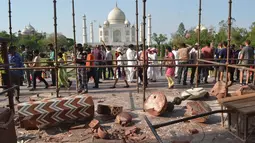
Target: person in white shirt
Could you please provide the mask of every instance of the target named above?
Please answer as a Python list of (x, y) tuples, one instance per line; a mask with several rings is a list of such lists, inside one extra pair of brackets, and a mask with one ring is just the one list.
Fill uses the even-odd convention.
[[(174, 54), (175, 58), (176, 59), (178, 59), (178, 51), (175, 46), (174, 48), (173, 46), (173, 50), (172, 53)], [(178, 67), (177, 65), (175, 68), (175, 78), (179, 77), (178, 76)], [(178, 65), (178, 60), (175, 61), (175, 64)]]
[[(106, 54), (106, 64), (109, 66), (113, 64), (113, 55), (111, 51), (111, 47), (109, 46), (107, 46), (106, 51), (107, 49)], [(107, 70), (108, 68), (108, 78), (106, 79), (113, 79), (114, 74), (113, 69), (112, 67), (108, 67)]]
[(116, 52), (117, 51), (119, 55), (117, 59), (117, 66), (118, 66), (115, 70), (115, 82), (113, 86), (110, 88), (116, 88), (116, 85), (119, 79), (122, 78), (126, 84), (127, 85), (123, 87), (125, 88), (128, 88), (129, 86), (129, 85), (126, 79), (126, 73), (124, 67), (118, 67), (120, 66), (124, 66), (124, 61), (121, 60), (124, 60), (123, 53), (123, 52), (122, 48), (117, 48)]
[[(134, 45), (132, 44), (131, 43), (128, 47), (128, 48), (126, 52), (127, 60), (135, 60), (136, 54), (136, 52), (134, 50)], [(135, 71), (135, 67), (129, 67), (127, 68), (129, 72), (127, 79), (128, 82), (130, 83), (134, 83), (134, 77)], [(134, 61), (128, 61), (127, 64), (129, 66), (135, 65), (137, 63)]]
[[(157, 63), (158, 62), (154, 60), (157, 60), (157, 53), (156, 48), (152, 48), (150, 49), (149, 50), (148, 56), (149, 60), (153, 60), (154, 61), (149, 61), (149, 65), (156, 65)], [(148, 67), (148, 72), (147, 70), (148, 78), (151, 82), (156, 82), (157, 67)]]
[[(198, 50), (198, 46), (199, 46), (197, 42), (191, 50), (190, 49), (189, 55), (190, 59), (189, 64), (196, 64), (197, 60)], [(194, 67), (189, 67), (191, 68), (191, 72), (190, 83), (192, 86), (194, 84), (194, 80), (196, 71), (196, 67), (192, 66)]]

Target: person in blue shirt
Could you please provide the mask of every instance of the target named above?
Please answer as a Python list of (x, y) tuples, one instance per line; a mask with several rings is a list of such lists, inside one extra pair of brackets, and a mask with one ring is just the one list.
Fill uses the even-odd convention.
[[(53, 44), (48, 44), (48, 48), (50, 49), (50, 55), (49, 59), (51, 62), (55, 61), (55, 52)], [(51, 74), (52, 82), (51, 86), (56, 86), (56, 76), (55, 69), (51, 69)]]
[[(220, 51), (222, 48), (222, 43), (218, 43), (218, 47), (215, 49), (214, 54), (214, 58), (216, 62), (219, 62), (219, 57)], [(215, 66), (214, 69), (215, 67), (215, 80), (214, 78), (215, 82), (220, 80), (220, 77), (219, 66)]]
[[(8, 59), (10, 64), (13, 64), (9, 67), (12, 68), (20, 68), (24, 67), (24, 65), (22, 61), (22, 59), (19, 53), (16, 52), (16, 49), (18, 49), (14, 46), (10, 46), (9, 48)], [(12, 85), (16, 85), (20, 86), (21, 84), (22, 79), (23, 75), (23, 70), (12, 70), (10, 71), (11, 83)], [(16, 99), (19, 103), (19, 97), (20, 89), (18, 86), (17, 91), (17, 95)]]

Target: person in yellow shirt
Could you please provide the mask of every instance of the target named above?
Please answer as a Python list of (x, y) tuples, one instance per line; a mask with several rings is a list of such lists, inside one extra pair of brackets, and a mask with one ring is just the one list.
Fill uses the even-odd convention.
[[(64, 62), (63, 64), (66, 63), (64, 64), (68, 64), (67, 60), (68, 62), (68, 55), (65, 49), (63, 48), (62, 48), (60, 49), (62, 54), (62, 58)], [(70, 88), (72, 84), (72, 81), (68, 79), (69, 87)], [(66, 68), (62, 69), (65, 70), (65, 72), (68, 76), (68, 74), (66, 70)]]

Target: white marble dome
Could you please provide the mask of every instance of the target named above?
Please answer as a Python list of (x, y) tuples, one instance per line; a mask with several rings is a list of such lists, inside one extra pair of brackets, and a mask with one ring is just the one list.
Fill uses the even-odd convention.
[[(202, 30), (200, 31), (206, 30), (208, 29), (204, 26), (202, 24), (200, 28)], [(199, 29), (199, 24), (194, 30), (194, 31), (198, 31)]]
[(126, 19), (125, 13), (120, 9), (117, 7), (117, 4), (116, 6), (108, 15), (108, 20), (110, 24), (124, 24), (124, 23)]
[(109, 21), (105, 20), (107, 21), (104, 21), (104, 25), (109, 25)]
[(127, 20), (126, 19), (124, 24), (126, 25), (130, 25), (130, 22)]
[(22, 30), (21, 34), (24, 35), (30, 35), (34, 33), (35, 32), (35, 28), (29, 24), (30, 25), (28, 25)]

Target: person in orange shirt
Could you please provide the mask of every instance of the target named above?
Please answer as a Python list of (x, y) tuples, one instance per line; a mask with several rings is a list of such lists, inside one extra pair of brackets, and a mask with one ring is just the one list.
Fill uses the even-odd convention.
[(96, 68), (92, 67), (87, 67), (88, 66), (94, 66), (95, 64), (94, 62), (95, 58), (93, 54), (91, 53), (91, 49), (89, 48), (86, 49), (87, 55), (86, 64), (87, 69), (88, 79), (91, 77), (93, 77), (95, 83), (95, 87), (98, 87), (99, 82), (96, 80), (95, 80), (96, 78), (96, 73), (95, 75), (96, 71), (97, 73)]

